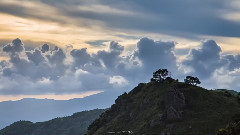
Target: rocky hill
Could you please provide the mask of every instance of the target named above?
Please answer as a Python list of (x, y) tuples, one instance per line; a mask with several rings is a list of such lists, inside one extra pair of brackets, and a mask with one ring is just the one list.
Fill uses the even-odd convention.
[(177, 81), (170, 81), (166, 80), (162, 82), (141, 83), (131, 91), (129, 93), (125, 93), (118, 97), (113, 105), (89, 126), (89, 129), (86, 135), (124, 134), (147, 135), (213, 135), (217, 133), (218, 129), (223, 128), (229, 123), (240, 120), (240, 102), (238, 94), (233, 94), (225, 90), (208, 90), (194, 85), (182, 83)]
[(87, 129), (87, 128), (95, 119), (99, 117), (99, 115), (105, 111), (104, 109), (97, 109), (89, 111), (85, 111), (73, 114), (72, 116), (57, 118), (50, 120), (51, 121), (33, 123), (29, 121), (20, 121), (16, 122), (5, 128), (1, 130), (0, 131), (0, 135), (82, 135), (86, 133)]

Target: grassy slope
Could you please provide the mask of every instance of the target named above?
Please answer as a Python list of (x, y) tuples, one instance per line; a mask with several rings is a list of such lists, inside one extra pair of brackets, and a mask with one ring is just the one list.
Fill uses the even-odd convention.
[(55, 119), (44, 122), (33, 123), (28, 121), (20, 121), (16, 122), (9, 126), (1, 130), (0, 131), (0, 135), (49, 135), (82, 135), (87, 132), (87, 128), (91, 122), (93, 122), (101, 113), (105, 111), (104, 109), (94, 109), (96, 110), (86, 111), (76, 113), (71, 116), (59, 118), (55, 118)]
[[(133, 131), (137, 135), (141, 134), (150, 135), (158, 134), (163, 131), (169, 131), (173, 134), (177, 134), (212, 135), (216, 133), (217, 129), (224, 127), (230, 122), (232, 122), (234, 117), (240, 115), (240, 106), (237, 98), (233, 96), (226, 95), (226, 93), (217, 91), (212, 91), (199, 87), (176, 82), (170, 84), (168, 83), (157, 84), (157, 83), (152, 82), (147, 84), (141, 84), (135, 88), (127, 94), (126, 93), (120, 96), (116, 101), (121, 101), (120, 103), (112, 105), (111, 109), (102, 114), (99, 119), (93, 122), (90, 126), (87, 135), (98, 134), (102, 134), (108, 131), (118, 131), (129, 130)], [(181, 121), (171, 121), (173, 122), (166, 121), (165, 100), (165, 96), (167, 92), (173, 85), (179, 87), (184, 94), (186, 99), (186, 106), (183, 113), (185, 115)]]

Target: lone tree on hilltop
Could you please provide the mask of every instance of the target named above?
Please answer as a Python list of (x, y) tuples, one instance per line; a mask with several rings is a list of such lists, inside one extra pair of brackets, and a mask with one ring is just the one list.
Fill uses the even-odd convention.
[(161, 82), (167, 78), (168, 74), (169, 73), (167, 69), (160, 69), (155, 72), (153, 72), (153, 78), (151, 78), (151, 81)]
[(184, 80), (185, 83), (193, 85), (201, 84), (200, 80), (196, 77), (188, 76), (186, 76), (186, 78)]

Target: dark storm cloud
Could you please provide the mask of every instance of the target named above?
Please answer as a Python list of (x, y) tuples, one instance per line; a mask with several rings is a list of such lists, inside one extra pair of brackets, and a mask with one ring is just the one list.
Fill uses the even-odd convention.
[(66, 24), (70, 22), (76, 26), (83, 25), (87, 27), (91, 27), (94, 25), (99, 25), (99, 21), (105, 24), (103, 27), (112, 28), (120, 28), (123, 30), (135, 30), (173, 35), (183, 37), (193, 38), (199, 35), (227, 36), (232, 37), (240, 37), (240, 24), (232, 20), (227, 19), (224, 17), (224, 13), (239, 12), (239, 10), (233, 8), (231, 4), (232, 0), (211, 0), (193, 1), (185, 0), (181, 1), (169, 0), (151, 0), (153, 1), (135, 0), (130, 1), (124, 0), (115, 0), (111, 1), (107, 0), (97, 1), (79, 1), (75, 0), (67, 1), (61, 1), (53, 0), (49, 1), (45, 0), (41, 0), (41, 2), (51, 7), (59, 14), (67, 18), (61, 18), (57, 15), (53, 16), (46, 16), (34, 12), (35, 9), (30, 7), (24, 7), (20, 5), (4, 4), (0, 4), (0, 12), (4, 12), (10, 14), (23, 17), (28, 17), (57, 22), (61, 24)]

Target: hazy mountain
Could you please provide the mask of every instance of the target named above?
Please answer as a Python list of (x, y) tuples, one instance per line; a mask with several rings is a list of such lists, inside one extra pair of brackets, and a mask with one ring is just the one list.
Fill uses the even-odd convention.
[(68, 135), (82, 135), (87, 132), (87, 128), (91, 122), (95, 120), (98, 116), (106, 110), (103, 109), (95, 109), (95, 110), (79, 112), (67, 117), (56, 118), (45, 122), (41, 122), (33, 123), (29, 121), (19, 121), (12, 124), (1, 130), (0, 131), (0, 135)]
[(62, 100), (40, 99), (31, 99), (31, 98), (19, 100), (20, 101), (12, 101), (0, 102), (0, 129), (4, 128), (4, 127), (13, 123), (14, 122), (21, 120), (25, 120), (35, 122), (39, 122), (49, 120), (58, 117), (68, 116), (76, 112), (78, 112), (86, 110), (90, 110), (98, 108), (103, 109), (110, 107), (114, 102), (114, 100), (117, 96), (118, 95), (122, 94), (123, 92), (113, 91), (115, 92), (106, 92), (94, 95), (88, 97), (68, 100)]

